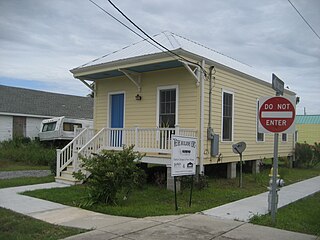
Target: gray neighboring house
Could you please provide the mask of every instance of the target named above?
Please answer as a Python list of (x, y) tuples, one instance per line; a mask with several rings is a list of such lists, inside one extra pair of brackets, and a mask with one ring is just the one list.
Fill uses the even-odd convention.
[(63, 116), (76, 119), (93, 119), (93, 99), (89, 97), (84, 97), (61, 94), (54, 93), (34, 90), (0, 85), (0, 141), (11, 139), (17, 136), (29, 137), (33, 139), (38, 136), (42, 120), (57, 117)]

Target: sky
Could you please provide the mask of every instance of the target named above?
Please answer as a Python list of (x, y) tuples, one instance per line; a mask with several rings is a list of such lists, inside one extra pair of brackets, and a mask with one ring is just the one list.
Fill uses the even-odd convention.
[[(164, 31), (172, 32), (202, 44), (249, 65), (262, 73), (269, 75), (271, 84), (271, 73), (274, 73), (285, 82), (285, 87), (297, 93), (300, 98), (300, 102), (297, 106), (297, 114), (303, 114), (305, 109), (307, 114), (320, 114), (320, 40), (302, 19), (290, 4), (288, 0), (248, 0), (244, 1), (234, 0), (204, 0), (200, 1), (190, 0), (112, 0), (116, 5), (139, 26), (150, 35), (154, 35)], [(0, 0), (0, 84), (5, 85), (83, 96), (91, 92), (85, 85), (78, 80), (74, 79), (69, 70), (104, 55), (141, 40), (140, 38), (128, 30), (87, 0)], [(316, 32), (320, 36), (320, 0), (290, 0)], [(129, 25), (106, 0), (93, 0), (115, 17)]]

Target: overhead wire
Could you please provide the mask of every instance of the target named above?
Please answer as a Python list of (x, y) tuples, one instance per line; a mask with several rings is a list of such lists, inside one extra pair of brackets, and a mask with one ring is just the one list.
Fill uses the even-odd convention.
[(303, 20), (313, 32), (320, 40), (320, 37), (317, 33), (313, 28), (303, 16), (300, 12), (294, 5), (290, 0), (288, 0), (288, 1), (295, 10)]
[(100, 9), (109, 16), (125, 27), (138, 36), (144, 40), (145, 40), (152, 45), (162, 51), (162, 49), (161, 49), (156, 45), (151, 42), (147, 39), (145, 38), (140, 34), (122, 22), (111, 14), (106, 10), (92, 0), (88, 0), (92, 3), (97, 7)]
[[(155, 43), (164, 49), (168, 52), (177, 57), (185, 61), (198, 66), (199, 67), (200, 67), (203, 72), (205, 76), (207, 76), (207, 72), (206, 71), (199, 63), (191, 61), (176, 53), (172, 51), (166, 47), (162, 44), (157, 41), (152, 37), (148, 34), (141, 28), (128, 17), (110, 0), (107, 1), (118, 11), (118, 12), (134, 26), (140, 31), (148, 38)], [(164, 52), (163, 49), (162, 52)]]

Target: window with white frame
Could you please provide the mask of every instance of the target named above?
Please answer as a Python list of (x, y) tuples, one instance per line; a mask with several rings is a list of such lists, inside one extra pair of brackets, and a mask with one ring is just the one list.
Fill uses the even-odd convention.
[(176, 121), (176, 88), (173, 88), (169, 89), (160, 89), (159, 92), (159, 126), (167, 128), (170, 127), (170, 128), (175, 127)]
[(223, 91), (222, 102), (222, 141), (232, 141), (233, 135), (233, 108), (234, 94), (230, 92)]
[(282, 142), (287, 142), (287, 134), (286, 133), (282, 133)]
[(256, 117), (257, 115), (256, 120), (257, 125), (256, 127), (257, 131), (256, 132), (256, 141), (259, 142), (263, 142), (264, 140), (264, 133), (260, 133), (258, 130), (259, 120), (259, 101), (257, 101), (257, 112)]
[(297, 143), (298, 141), (298, 131), (296, 130), (294, 134), (294, 142)]

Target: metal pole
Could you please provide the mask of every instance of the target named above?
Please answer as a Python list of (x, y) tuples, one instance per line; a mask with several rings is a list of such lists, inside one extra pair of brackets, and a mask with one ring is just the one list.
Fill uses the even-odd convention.
[(276, 187), (277, 189), (276, 183), (278, 168), (278, 141), (279, 135), (280, 134), (276, 133), (274, 135), (274, 154), (273, 167), (272, 186), (272, 192), (271, 205), (271, 209), (272, 223), (274, 224), (276, 220), (277, 201), (277, 194)]
[[(279, 133), (274, 133), (274, 154), (273, 165), (272, 182), (271, 201), (271, 212), (272, 222), (274, 225), (276, 220), (277, 202), (277, 187), (276, 183), (278, 170), (278, 143)], [(276, 96), (280, 96), (281, 94), (281, 93), (277, 91), (276, 94)]]
[(191, 183), (190, 194), (189, 203), (189, 207), (191, 207), (192, 195), (193, 189), (193, 185), (194, 177), (192, 174), (191, 179)]
[(239, 187), (242, 188), (242, 153), (240, 153), (240, 168), (239, 172), (240, 170), (239, 179)]
[(175, 199), (175, 211), (177, 211), (178, 210), (177, 197), (176, 182), (176, 176), (174, 176), (174, 185)]

